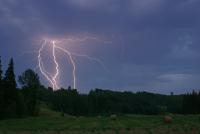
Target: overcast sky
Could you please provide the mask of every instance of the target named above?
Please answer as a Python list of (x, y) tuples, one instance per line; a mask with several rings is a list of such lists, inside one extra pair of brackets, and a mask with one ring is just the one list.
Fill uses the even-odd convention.
[[(104, 63), (108, 70), (107, 71), (97, 63), (83, 58), (76, 58), (77, 74), (77, 87), (80, 92), (87, 92), (93, 88), (100, 88), (124, 91), (125, 90), (136, 92), (145, 90), (145, 91), (169, 94), (170, 92), (179, 93), (184, 93), (196, 89), (200, 89), (200, 0), (0, 0), (0, 51), (5, 71), (10, 57), (13, 57), (15, 62), (15, 72), (18, 75), (26, 69), (30, 68), (34, 69), (40, 74), (40, 78), (43, 84), (50, 85), (40, 73), (37, 67), (37, 53), (31, 52), (39, 49), (42, 38), (46, 37), (57, 38), (73, 38), (94, 37), (98, 39), (83, 42), (73, 43), (65, 47), (76, 53), (89, 55), (99, 59)], [(71, 67), (64, 59), (64, 55), (59, 52), (59, 59), (60, 69), (62, 69), (59, 81), (60, 86), (65, 87), (72, 84)], [(47, 49), (47, 53), (43, 54), (46, 68), (53, 72), (55, 68)]]

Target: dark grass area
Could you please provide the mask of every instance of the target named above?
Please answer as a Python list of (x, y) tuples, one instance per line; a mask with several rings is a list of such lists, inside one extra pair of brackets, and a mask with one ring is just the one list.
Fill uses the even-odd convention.
[(56, 114), (53, 116), (47, 116), (35, 117), (20, 119), (12, 119), (4, 120), (0, 121), (0, 133), (79, 133), (119, 133), (138, 133), (138, 134), (142, 133), (152, 134), (156, 133), (163, 134), (167, 133), (170, 134), (177, 134), (181, 133), (188, 134), (200, 134), (200, 123), (199, 116), (195, 115), (186, 115), (188, 116), (180, 115), (173, 115), (173, 124), (165, 124), (163, 121), (163, 116), (156, 116), (134, 115), (124, 115), (118, 116), (114, 119), (110, 117), (101, 117), (103, 116), (95, 117), (78, 117), (68, 116), (62, 117)]

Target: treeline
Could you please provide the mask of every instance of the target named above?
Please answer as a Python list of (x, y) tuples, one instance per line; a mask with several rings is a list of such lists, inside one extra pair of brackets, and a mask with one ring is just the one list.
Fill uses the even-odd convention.
[(194, 91), (193, 92), (188, 94), (184, 95), (183, 100), (183, 107), (182, 111), (183, 110), (182, 112), (186, 114), (200, 114), (200, 91), (199, 93)]
[(92, 90), (87, 94), (79, 94), (76, 89), (71, 89), (71, 86), (67, 89), (62, 89), (55, 91), (51, 88), (46, 89), (45, 87), (41, 87), (39, 91), (39, 97), (40, 101), (45, 102), (51, 109), (72, 115), (95, 116), (100, 115), (123, 114), (138, 114), (153, 115), (170, 113), (177, 114), (200, 114), (200, 92), (198, 93), (194, 91), (190, 94), (180, 95), (164, 95), (145, 92), (139, 92), (135, 93), (129, 92), (121, 92), (106, 90), (98, 89)]
[(34, 116), (38, 115), (39, 111), (39, 106), (38, 91), (41, 85), (40, 84), (38, 75), (33, 71), (30, 69), (26, 70), (20, 77), (19, 75), (19, 82), (22, 86), (22, 88), (21, 89), (17, 88), (17, 84), (14, 71), (14, 64), (13, 59), (11, 59), (8, 65), (8, 67), (4, 75), (2, 70), (1, 57), (0, 60), (0, 119), (11, 118), (21, 117), (28, 116)]
[(1, 59), (0, 62), (0, 119), (21, 117), (32, 116), (37, 116), (40, 111), (40, 103), (43, 103), (52, 109), (58, 111), (62, 113), (62, 115), (67, 114), (79, 116), (95, 116), (99, 115), (122, 114), (146, 114), (146, 115), (171, 113), (178, 114), (200, 114), (200, 93), (193, 91), (192, 93), (183, 95), (165, 95), (142, 92), (133, 93), (131, 92), (120, 92), (107, 90), (97, 89), (92, 90), (87, 94), (80, 94), (76, 89), (72, 89), (69, 86), (68, 89), (62, 89), (55, 91), (50, 87), (48, 88), (44, 87), (40, 82), (38, 75), (32, 70), (28, 69), (18, 77), (18, 81), (22, 87), (17, 89), (17, 84), (14, 71), (14, 64), (13, 59), (11, 59), (7, 69), (4, 74), (2, 70)]
[(56, 91), (52, 91), (52, 89), (41, 89), (41, 100), (49, 105), (52, 109), (73, 115), (81, 115), (94, 116), (99, 115), (122, 114), (144, 114), (148, 115), (159, 114), (165, 114), (166, 112), (173, 113), (181, 113), (182, 105), (182, 100), (183, 96), (179, 95), (180, 96), (171, 96), (142, 92), (135, 93), (129, 92), (119, 92), (99, 89), (91, 90), (88, 95), (80, 94), (75, 90), (74, 90), (69, 87), (68, 89), (63, 89)]

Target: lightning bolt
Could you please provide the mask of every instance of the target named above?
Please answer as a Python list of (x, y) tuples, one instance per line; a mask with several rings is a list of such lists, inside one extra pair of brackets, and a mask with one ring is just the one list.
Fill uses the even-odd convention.
[(67, 50), (61, 47), (57, 46), (54, 46), (64, 52), (66, 55), (67, 53), (67, 57), (68, 56), (73, 67), (73, 88), (76, 89), (76, 67), (75, 62), (72, 57), (72, 54)]
[(56, 80), (59, 74), (59, 64), (58, 64), (55, 52), (56, 44), (55, 46), (55, 41), (51, 42), (53, 43), (53, 47), (52, 51), (53, 49), (52, 55), (53, 53), (53, 60), (56, 66), (56, 72), (52, 79), (54, 83), (55, 88), (58, 89), (59, 88)]
[[(54, 90), (58, 90), (60, 87), (58, 83), (58, 78), (60, 74), (60, 70), (59, 65), (56, 54), (57, 51), (55, 50), (58, 50), (64, 53), (69, 60), (72, 67), (73, 87), (75, 90), (76, 88), (77, 79), (76, 74), (76, 66), (75, 57), (82, 57), (87, 59), (91, 61), (94, 61), (101, 65), (107, 72), (108, 70), (101, 60), (98, 59), (90, 56), (88, 55), (81, 54), (77, 54), (73, 52), (72, 52), (65, 48), (60, 46), (60, 43), (67, 41), (78, 41), (80, 42), (91, 39), (97, 39), (92, 37), (91, 38), (75, 39), (76, 40), (72, 39), (56, 40), (45, 40), (42, 44), (38, 51), (38, 67), (41, 73), (48, 82), (52, 85), (53, 89)], [(55, 73), (53, 74), (48, 72), (45, 68), (44, 63), (42, 59), (42, 53), (44, 50), (45, 46), (52, 47), (52, 55), (53, 59), (52, 59), (55, 65)]]
[(51, 78), (49, 77), (47, 72), (44, 68), (43, 62), (42, 59), (41, 54), (43, 50), (46, 45), (46, 40), (41, 46), (38, 51), (38, 66), (40, 70), (40, 71), (45, 78), (50, 82), (54, 90), (55, 89), (56, 89), (55, 85)]

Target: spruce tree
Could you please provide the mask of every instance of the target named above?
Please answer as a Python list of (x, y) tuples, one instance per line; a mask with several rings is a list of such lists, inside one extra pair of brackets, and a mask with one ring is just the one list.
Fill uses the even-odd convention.
[(8, 68), (9, 69), (7, 69), (5, 74), (4, 81), (6, 85), (6, 87), (10, 88), (11, 89), (16, 89), (17, 84), (16, 83), (14, 71), (14, 64), (13, 59), (12, 57), (9, 63)]
[(9, 118), (18, 116), (17, 115), (17, 105), (18, 93), (16, 88), (16, 84), (14, 70), (14, 63), (12, 57), (9, 63), (8, 67), (6, 71), (5, 76), (3, 79), (4, 96), (4, 118)]

